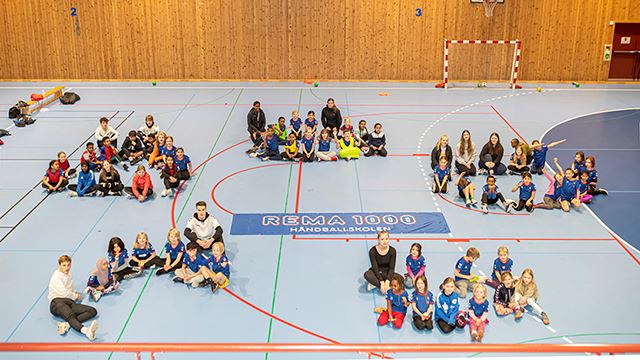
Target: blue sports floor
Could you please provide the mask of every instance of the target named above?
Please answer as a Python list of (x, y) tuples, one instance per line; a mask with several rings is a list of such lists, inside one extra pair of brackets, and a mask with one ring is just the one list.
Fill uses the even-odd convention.
[[(482, 255), (473, 271), (489, 274), (499, 245), (508, 246), (517, 275), (527, 266), (534, 270), (541, 296), (539, 302), (552, 319), (548, 327), (529, 313), (519, 322), (490, 313), (484, 343), (639, 343), (640, 253), (628, 243), (640, 248), (640, 227), (636, 210), (640, 194), (637, 187), (640, 132), (640, 87), (546, 85), (540, 94), (533, 85), (517, 91), (496, 88), (439, 90), (424, 84), (362, 83), (322, 83), (317, 89), (298, 83), (177, 83), (152, 85), (140, 83), (66, 83), (83, 98), (75, 106), (56, 103), (36, 115), (36, 124), (25, 128), (13, 128), (0, 149), (0, 261), (4, 294), (0, 299), (0, 340), (7, 342), (86, 342), (83, 336), (73, 331), (59, 337), (47, 300), (47, 284), (61, 254), (72, 255), (75, 289), (81, 290), (98, 257), (105, 257), (109, 237), (120, 236), (130, 250), (137, 232), (146, 231), (157, 250), (162, 247), (173, 221), (182, 232), (198, 201), (205, 200), (225, 231), (226, 251), (231, 261), (232, 279), (228, 289), (212, 295), (208, 289), (190, 289), (165, 277), (152, 275), (123, 282), (120, 292), (104, 297), (95, 305), (99, 313), (98, 342), (201, 342), (470, 343), (468, 329), (444, 335), (437, 328), (430, 332), (415, 331), (408, 316), (401, 330), (377, 326), (373, 307), (385, 303), (382, 294), (367, 292), (362, 275), (369, 266), (368, 253), (375, 235), (271, 236), (231, 236), (232, 213), (359, 212), (443, 212), (451, 232), (447, 234), (391, 234), (398, 253), (397, 271), (404, 273), (404, 260), (413, 241), (422, 243), (430, 289), (436, 295), (439, 282), (452, 274), (454, 265), (468, 246), (478, 247)], [(601, 186), (611, 191), (609, 197), (598, 197), (590, 207), (571, 212), (536, 210), (531, 214), (506, 215), (496, 208), (488, 216), (465, 208), (454, 190), (441, 197), (430, 192), (431, 171), (427, 155), (441, 134), (447, 134), (455, 146), (463, 129), (469, 129), (479, 151), (491, 132), (499, 132), (507, 157), (511, 138), (555, 140), (566, 137), (570, 140), (549, 152), (547, 161), (557, 156), (566, 167), (578, 149), (596, 157)], [(57, 151), (66, 150), (74, 167), (102, 116), (109, 117), (123, 139), (128, 130), (140, 128), (147, 114), (153, 114), (161, 129), (174, 137), (200, 169), (175, 198), (158, 197), (142, 204), (124, 197), (70, 198), (67, 192), (47, 196), (38, 183)], [(335, 163), (295, 163), (263, 162), (247, 157), (246, 115), (255, 99), (261, 101), (269, 124), (299, 108), (302, 116), (312, 109), (319, 116), (328, 96), (355, 122), (366, 118), (370, 132), (377, 121), (383, 124), (390, 156)], [(366, 354), (251, 354), (158, 354), (156, 359), (202, 359), (216, 357), (235, 359), (366, 358)], [(133, 354), (65, 353), (0, 353), (0, 359), (133, 359)], [(8, 84), (0, 84), (0, 104), (6, 110), (18, 99), (59, 84), (46, 83)], [(500, 176), (497, 183), (508, 198), (518, 198), (509, 189), (520, 180), (514, 176)], [(540, 202), (550, 183), (542, 176), (534, 176)], [(156, 194), (163, 188), (157, 172), (151, 171)], [(0, 119), (0, 129), (13, 124), (4, 114)], [(133, 172), (119, 171), (128, 186)], [(483, 356), (487, 354), (444, 354), (451, 357)], [(416, 354), (392, 354), (394, 358), (425, 356)], [(484, 184), (484, 176), (473, 178), (477, 186)]]

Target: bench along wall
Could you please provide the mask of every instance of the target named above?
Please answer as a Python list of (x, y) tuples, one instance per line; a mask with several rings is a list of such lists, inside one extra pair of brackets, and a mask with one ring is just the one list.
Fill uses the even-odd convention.
[[(613, 30), (608, 21), (640, 21), (640, 0), (507, 0), (495, 8), (493, 18), (485, 18), (482, 6), (465, 0), (387, 0), (381, 1), (359, 0), (188, 0), (5, 0), (0, 3), (0, 80), (49, 80), (54, 79), (109, 80), (148, 79), (165, 80), (250, 79), (433, 80), (442, 79), (443, 39), (519, 39), (523, 41), (523, 57), (520, 74), (522, 80), (606, 80), (610, 66), (602, 60), (603, 44), (612, 42)], [(512, 50), (506, 46), (490, 49), (466, 45), (451, 49), (451, 79), (508, 79)], [(422, 16), (416, 16), (416, 6), (421, 6)], [(76, 8), (76, 16), (72, 16), (71, 6)]]

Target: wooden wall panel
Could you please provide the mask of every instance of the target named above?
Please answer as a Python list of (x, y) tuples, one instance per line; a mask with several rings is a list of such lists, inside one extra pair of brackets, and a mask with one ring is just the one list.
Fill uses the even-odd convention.
[[(640, 0), (507, 0), (495, 8), (493, 17), (485, 18), (483, 6), (464, 0), (415, 1), (411, 0), (368, 1), (364, 0), (245, 0), (241, 1), (203, 0), (182, 1), (178, 0), (6, 0), (0, 3), (0, 80), (49, 79), (108, 80), (151, 79), (164, 80), (255, 79), (414, 80), (439, 80), (442, 76), (443, 38), (472, 39), (519, 39), (524, 41), (520, 76), (521, 80), (607, 80), (609, 64), (602, 60), (603, 44), (611, 42), (614, 32), (608, 21), (640, 22)], [(512, 48), (507, 46), (455, 45), (451, 48), (451, 79), (488, 80), (509, 79)], [(80, 25), (80, 37), (75, 32), (75, 18), (70, 16), (70, 6), (77, 6)], [(416, 18), (414, 9), (420, 6), (424, 15)]]

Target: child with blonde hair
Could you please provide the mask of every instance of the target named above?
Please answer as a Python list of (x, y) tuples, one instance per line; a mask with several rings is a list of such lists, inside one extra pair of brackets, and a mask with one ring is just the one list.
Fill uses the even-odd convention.
[(148, 236), (145, 232), (140, 232), (136, 234), (136, 239), (133, 245), (131, 259), (129, 264), (133, 267), (139, 267), (142, 271), (146, 268), (155, 267), (160, 267), (163, 265), (163, 261), (157, 255), (153, 247), (149, 241)]
[(214, 292), (219, 288), (224, 288), (228, 286), (230, 275), (230, 261), (224, 253), (224, 244), (221, 242), (217, 242), (212, 245), (212, 255), (209, 259), (208, 267), (203, 267), (203, 274), (210, 284), (212, 293)]
[(302, 125), (303, 121), (299, 117), (299, 111), (293, 109), (292, 113), (292, 117), (290, 120), (290, 125), (291, 133), (295, 134), (297, 140), (301, 140), (302, 136)]
[(162, 275), (167, 273), (172, 272), (182, 267), (183, 259), (185, 251), (185, 247), (184, 243), (180, 239), (180, 231), (175, 228), (171, 228), (168, 233), (167, 237), (168, 241), (165, 245), (165, 252), (167, 255), (164, 260), (164, 264), (161, 268), (156, 271), (156, 275)]
[(547, 325), (551, 322), (548, 316), (537, 302), (539, 295), (538, 288), (534, 278), (534, 274), (531, 268), (526, 268), (519, 279), (517, 280), (515, 285), (514, 300), (518, 306), (515, 311), (515, 318), (520, 319), (523, 315), (524, 307), (528, 305), (532, 307), (540, 316), (544, 324)]
[(488, 322), (489, 304), (487, 297), (487, 289), (482, 283), (475, 286), (473, 292), (473, 296), (469, 301), (469, 316), (468, 321), (472, 340), (481, 342), (484, 335), (485, 327)]
[(495, 288), (500, 284), (501, 280), (501, 276), (506, 272), (511, 272), (513, 264), (513, 260), (509, 259), (509, 252), (508, 248), (504, 246), (500, 246), (497, 251), (498, 257), (494, 261), (492, 272), (491, 279), (486, 282), (486, 284), (494, 288)]

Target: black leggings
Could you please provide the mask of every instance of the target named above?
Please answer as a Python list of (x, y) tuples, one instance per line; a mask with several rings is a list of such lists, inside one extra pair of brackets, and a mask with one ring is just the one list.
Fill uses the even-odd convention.
[(525, 166), (521, 168), (517, 168), (516, 166), (512, 165), (508, 165), (508, 169), (511, 171), (522, 174), (525, 172), (529, 172), (530, 170), (531, 169), (527, 166)]
[(386, 157), (388, 154), (386, 148), (382, 147), (384, 148), (377, 150), (373, 150), (370, 146), (369, 149), (364, 155), (367, 157), (369, 157), (375, 154), (378, 154), (379, 156)]
[(457, 324), (456, 325), (452, 325), (448, 324), (445, 320), (441, 319), (439, 319), (436, 321), (441, 330), (445, 333), (449, 333), (456, 329), (456, 327), (458, 328), (462, 328), (465, 326), (463, 325), (461, 326)]
[(464, 172), (466, 176), (475, 176), (477, 172), (475, 165), (472, 163), (470, 167), (468, 167), (464, 165), (457, 162), (455, 164), (459, 174)]
[[(154, 257), (154, 258), (150, 260), (145, 264), (145, 268), (149, 268), (154, 265), (161, 268), (165, 263), (164, 259), (162, 259), (157, 256)], [(131, 259), (129, 263), (131, 267), (137, 267), (139, 266), (138, 262), (132, 259)], [(140, 259), (143, 260), (145, 259)]]
[(54, 298), (50, 304), (50, 312), (54, 315), (62, 318), (69, 323), (71, 327), (80, 332), (83, 326), (82, 322), (89, 320), (97, 315), (97, 310), (90, 306), (79, 304), (70, 299), (64, 298)]
[(527, 212), (532, 212), (533, 210), (533, 203), (530, 204), (532, 205), (526, 205), (527, 200), (521, 199), (520, 199), (516, 207), (515, 208), (516, 211), (520, 211), (524, 208), (526, 208)]
[(482, 201), (482, 204), (486, 204), (490, 205), (494, 204), (499, 200), (502, 202), (500, 203), (505, 203), (505, 200), (502, 194), (501, 193), (497, 193), (496, 196), (496, 198), (490, 199), (489, 200), (486, 193), (483, 193), (481, 201)]
[[(370, 268), (370, 269), (365, 272), (364, 275), (365, 280), (369, 283), (379, 288), (381, 283), (381, 282), (378, 277), (375, 273), (373, 269)], [(390, 270), (391, 269), (379, 269), (379, 274), (382, 279), (385, 280), (389, 279), (388, 274)], [(393, 274), (402, 277), (402, 276), (396, 273)]]
[[(57, 190), (57, 191), (61, 191), (65, 189), (69, 183), (69, 181), (65, 179), (61, 182), (61, 183)], [(43, 182), (42, 187), (48, 191), (51, 191), (47, 185), (46, 186)], [(50, 184), (54, 186), (56, 185), (54, 184)]]
[[(93, 193), (97, 191), (98, 189), (98, 185), (93, 185), (87, 189), (84, 193), (84, 195), (88, 195)], [(70, 184), (72, 185), (68, 185), (68, 189), (72, 191), (77, 192), (77, 185), (75, 184)]]
[[(124, 191), (128, 194), (132, 196), (136, 196), (135, 195), (132, 188), (133, 187), (129, 187), (129, 186), (124, 188)], [(148, 188), (147, 193), (147, 197), (148, 197), (152, 196), (153, 192), (154, 191), (150, 188)], [(144, 189), (138, 188), (137, 189), (139, 193), (142, 193)]]
[(169, 179), (168, 178), (164, 178), (163, 182), (166, 189), (177, 188), (179, 187), (180, 183), (180, 178), (177, 178), (177, 181), (173, 183), (169, 181)]
[(305, 162), (313, 162), (315, 159), (315, 153), (311, 151), (310, 156), (305, 155), (307, 154), (302, 153), (302, 161)]
[[(183, 262), (182, 259), (179, 261), (173, 266), (168, 270), (164, 270), (163, 266), (166, 262), (166, 258), (162, 259), (161, 258), (162, 264), (158, 266), (159, 270), (156, 271), (156, 275), (160, 275), (172, 272), (182, 267)], [(172, 258), (171, 262), (175, 261)]]
[(441, 192), (439, 193), (446, 193), (448, 190), (448, 177), (445, 177), (441, 182), (442, 187), (441, 185), (440, 189), (437, 189), (437, 185), (434, 178), (433, 191), (435, 193)]
[(433, 322), (431, 318), (424, 320), (419, 316), (413, 316), (413, 322), (415, 327), (419, 330), (425, 330), (423, 329), (432, 330), (433, 328)]
[(109, 193), (109, 192), (114, 193), (123, 191), (124, 187), (123, 183), (118, 182), (116, 183), (101, 183), (97, 185), (97, 190), (101, 192), (105, 195)]
[(179, 173), (179, 177), (180, 181), (186, 180), (190, 179), (191, 176), (189, 170), (180, 170)]
[(127, 275), (133, 274), (139, 272), (135, 270), (128, 266), (127, 267), (121, 270), (112, 272), (114, 279), (114, 281), (121, 281)]

